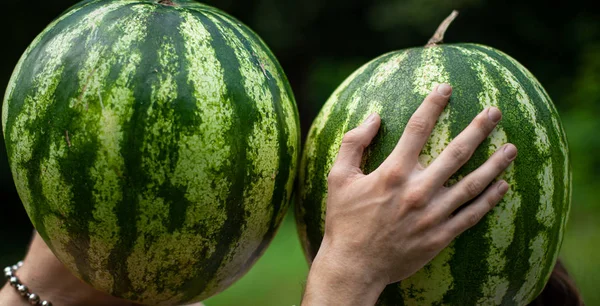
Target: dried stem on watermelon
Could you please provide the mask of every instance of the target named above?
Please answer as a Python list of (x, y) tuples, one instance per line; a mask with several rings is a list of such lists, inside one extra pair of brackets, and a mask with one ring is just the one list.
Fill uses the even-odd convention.
[(457, 16), (458, 15), (458, 11), (457, 10), (453, 10), (451, 14), (441, 23), (434, 34), (425, 46), (426, 47), (431, 47), (442, 43), (443, 41), (444, 35), (447, 29)]

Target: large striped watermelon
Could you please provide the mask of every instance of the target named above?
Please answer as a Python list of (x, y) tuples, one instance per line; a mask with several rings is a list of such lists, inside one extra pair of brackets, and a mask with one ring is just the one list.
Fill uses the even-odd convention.
[(557, 111), (546, 92), (532, 74), (514, 59), (498, 50), (478, 44), (436, 44), (388, 53), (364, 65), (344, 81), (325, 104), (310, 129), (300, 166), (299, 197), (296, 215), (304, 250), (309, 260), (315, 257), (322, 239), (327, 195), (327, 175), (337, 154), (344, 133), (358, 125), (372, 112), (380, 113), (382, 125), (373, 143), (367, 148), (363, 161), (363, 172), (369, 173), (378, 167), (393, 150), (412, 114), (435, 85), (444, 82), (453, 86), (453, 94), (420, 156), (420, 162), (426, 166), (450, 143), (484, 107), (496, 106), (503, 111), (503, 119), (494, 131), (475, 152), (471, 160), (450, 179), (449, 186), (478, 167), (498, 148), (509, 141), (517, 146), (519, 155), (512, 166), (500, 176), (512, 186), (504, 198), (480, 223), (460, 236), (431, 262), (414, 275), (399, 283), (388, 286), (380, 297), (381, 305), (523, 305), (533, 300), (542, 290), (557, 259), (570, 207), (571, 185), (571, 167), (569, 163), (567, 141)]
[(149, 304), (172, 304), (201, 300), (222, 290), (246, 272), (268, 245), (285, 213), (291, 196), (299, 152), (299, 120), (292, 92), (285, 76), (276, 59), (258, 36), (238, 21), (218, 10), (193, 1), (96, 0), (82, 2), (69, 10), (51, 24), (36, 38), (18, 63), (6, 92), (2, 114), (2, 126), (14, 180), (23, 203), (35, 227), (60, 260), (77, 276), (97, 288), (113, 295)]

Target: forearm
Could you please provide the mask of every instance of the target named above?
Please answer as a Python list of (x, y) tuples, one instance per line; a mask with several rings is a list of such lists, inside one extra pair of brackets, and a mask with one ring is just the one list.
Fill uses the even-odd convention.
[(306, 289), (302, 303), (303, 306), (353, 305), (374, 305), (385, 286), (385, 283), (370, 276), (362, 270), (358, 264), (352, 266), (344, 263), (338, 258), (318, 255), (313, 263), (308, 277)]

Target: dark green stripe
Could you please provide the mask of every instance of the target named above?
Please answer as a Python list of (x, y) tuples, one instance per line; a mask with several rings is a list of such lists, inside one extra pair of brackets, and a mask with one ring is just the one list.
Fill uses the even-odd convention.
[[(163, 142), (165, 147), (160, 147), (159, 161), (166, 161), (170, 163), (167, 176), (172, 175), (176, 168), (179, 157), (180, 141), (183, 135), (195, 133), (203, 120), (195, 114), (199, 111), (198, 103), (189, 87), (188, 81), (189, 75), (187, 58), (181, 54), (174, 58), (170, 58), (170, 66), (179, 67), (179, 71), (172, 75), (177, 86), (177, 97), (173, 100), (160, 106), (154, 100), (152, 108), (158, 114), (158, 118), (168, 118), (170, 113), (174, 114), (172, 130), (158, 136), (157, 142)], [(186, 48), (186, 42), (181, 32), (172, 30), (179, 28), (184, 21), (179, 12), (167, 7), (159, 5), (152, 19), (149, 20), (147, 46), (160, 50), (167, 37), (174, 46), (174, 50), (178, 50), (182, 53)], [(192, 203), (186, 199), (187, 188), (174, 186), (170, 180), (166, 180), (158, 188), (157, 196), (170, 200), (167, 228), (172, 233), (183, 228), (187, 210)], [(168, 72), (157, 66), (158, 60), (158, 51), (153, 58), (148, 58), (148, 64), (156, 68), (157, 73), (147, 76), (146, 82), (160, 87), (161, 80), (157, 77)], [(148, 122), (147, 128), (151, 127), (154, 122)], [(142, 50), (153, 50), (143, 47)]]
[[(352, 94), (361, 88), (367, 83), (372, 72), (386, 58), (382, 57), (370, 62), (362, 74), (357, 76), (348, 85), (347, 89), (339, 93), (336, 103), (332, 110), (332, 114), (347, 114), (345, 115), (327, 117), (321, 120), (326, 120), (325, 125), (319, 135), (314, 135), (314, 129), (309, 137), (312, 141), (316, 151), (314, 156), (308, 156), (309, 160), (307, 166), (312, 163), (316, 164), (315, 169), (329, 169), (327, 156), (329, 155), (329, 148), (345, 131), (341, 130), (348, 115), (344, 110), (351, 101)], [(322, 199), (327, 193), (327, 182), (323, 175), (318, 174), (314, 177), (308, 177), (308, 172), (306, 168), (302, 184), (306, 186), (308, 181), (312, 182), (312, 189), (302, 201), (301, 205), (306, 206), (306, 213), (304, 216), (304, 222), (307, 227), (307, 231), (308, 243), (305, 247), (310, 257), (313, 259), (319, 249), (323, 234), (320, 229), (321, 216), (321, 212), (324, 207), (321, 207)]]
[[(523, 85), (531, 100), (535, 109), (537, 120), (546, 130), (549, 142), (551, 156), (542, 156), (542, 159), (550, 158), (552, 161), (552, 174), (554, 177), (553, 195), (552, 200), (556, 218), (559, 218), (564, 212), (564, 193), (567, 192), (567, 186), (564, 186), (564, 175), (565, 173), (563, 156), (559, 148), (553, 144), (560, 145), (562, 135), (560, 135), (561, 131), (554, 128), (552, 121), (553, 116), (560, 122), (558, 115), (554, 109), (546, 103), (553, 103), (548, 97), (538, 95), (536, 89), (537, 81), (528, 77), (516, 66), (502, 54), (494, 53), (487, 49), (473, 44), (474, 48), (489, 55), (513, 72), (519, 83)], [(560, 246), (556, 242), (560, 239), (559, 234), (559, 230), (562, 225), (560, 221), (556, 220), (550, 228), (543, 229), (548, 235), (549, 240), (547, 252), (545, 258), (546, 261), (542, 271), (542, 275), (548, 275), (554, 266), (551, 255), (555, 253)], [(534, 291), (541, 292), (546, 284), (542, 281), (539, 281)], [(541, 86), (539, 86), (542, 92)]]
[[(540, 231), (545, 230), (535, 217), (539, 206), (540, 198), (539, 192), (527, 192), (533, 190), (540, 190), (541, 186), (537, 178), (537, 172), (532, 172), (531, 169), (542, 169), (545, 156), (542, 156), (532, 140), (536, 137), (533, 125), (523, 123), (523, 113), (517, 106), (517, 92), (509, 83), (503, 73), (488, 63), (484, 63), (486, 70), (492, 75), (499, 76), (494, 81), (500, 93), (499, 107), (503, 112), (502, 126), (507, 136), (508, 141), (516, 145), (520, 152), (528, 152), (518, 156), (514, 162), (514, 176), (516, 186), (511, 186), (512, 190), (521, 196), (521, 205), (517, 212), (514, 220), (515, 228), (515, 234), (511, 243), (505, 252), (507, 260), (503, 275), (509, 279), (509, 287), (502, 303), (506, 305), (514, 304), (513, 299), (525, 282), (526, 274), (530, 267), (529, 259), (532, 254), (530, 243)], [(496, 60), (500, 57), (496, 55), (487, 54)], [(526, 89), (525, 93), (532, 93)], [(509, 69), (514, 73), (513, 69)]]
[[(89, 173), (96, 159), (100, 145), (96, 134), (90, 133), (91, 138), (86, 142), (70, 147), (66, 157), (59, 161), (62, 176), (68, 184), (72, 186), (73, 198), (71, 202), (73, 213), (65, 218), (70, 238), (68, 249), (70, 254), (74, 259), (79, 273), (84, 281), (89, 282), (92, 272), (88, 262), (90, 245), (89, 228), (89, 221), (93, 219), (92, 211), (94, 207), (93, 194), (94, 182), (90, 177)], [(61, 84), (56, 93), (57, 108), (54, 120), (63, 124), (57, 131), (57, 141), (66, 141), (64, 132), (68, 129), (70, 137), (87, 132), (90, 127), (84, 127), (79, 124), (85, 121), (83, 118), (96, 111), (89, 109), (88, 101), (83, 101), (73, 108), (69, 108), (69, 102), (73, 99), (80, 99), (81, 89), (87, 85), (81, 83), (78, 74), (83, 68), (86, 56), (89, 52), (85, 43), (92, 31), (90, 28), (81, 36), (74, 38), (72, 47), (62, 59), (65, 66), (61, 80)], [(98, 7), (90, 5), (68, 18), (68, 23), (64, 26), (69, 26), (80, 21)], [(103, 44), (103, 40), (96, 43)]]
[[(148, 52), (142, 52), (142, 58), (130, 82), (129, 88), (133, 89), (134, 103), (132, 103), (132, 117), (122, 126), (123, 136), (119, 154), (123, 157), (124, 167), (121, 184), (123, 198), (116, 206), (114, 213), (117, 218), (117, 224), (120, 230), (119, 240), (112, 250), (108, 258), (108, 269), (113, 277), (113, 283), (112, 294), (118, 296), (125, 296), (130, 299), (137, 299), (139, 292), (134, 292), (129, 278), (126, 259), (131, 253), (137, 238), (137, 227), (136, 222), (138, 214), (139, 194), (149, 181), (142, 165), (142, 153), (139, 149), (143, 147), (145, 131), (147, 124), (147, 111), (151, 104), (151, 92), (148, 88), (149, 81), (153, 80), (155, 65), (157, 61), (157, 52), (150, 52), (158, 50), (158, 41), (147, 37), (143, 42), (131, 46), (131, 50), (144, 50)], [(110, 88), (114, 86), (120, 72), (129, 61), (129, 57), (124, 54), (117, 56), (117, 63), (111, 66), (110, 79), (106, 81), (105, 87)], [(107, 16), (104, 23), (108, 25), (110, 20), (121, 20), (137, 14), (132, 8), (138, 4), (131, 4), (116, 10), (111, 16)], [(112, 42), (116, 42), (121, 34), (118, 28), (110, 34), (107, 27), (102, 33), (106, 33), (106, 39)], [(160, 18), (160, 14), (153, 14), (148, 21), (148, 34), (157, 30), (153, 19)]]
[[(26, 97), (35, 95), (36, 89), (36, 77), (47, 64), (50, 58), (47, 54), (46, 47), (53, 37), (63, 32), (71, 25), (80, 21), (95, 8), (88, 6), (73, 14), (67, 19), (59, 22), (42, 35), (37, 45), (31, 49), (27, 57), (23, 62), (20, 73), (15, 80), (16, 85), (10, 99), (4, 102), (8, 103), (6, 127), (4, 135), (8, 159), (13, 166), (12, 156), (14, 155), (14, 147), (15, 141), (11, 137), (17, 115), (22, 113), (25, 105)], [(63, 117), (63, 113), (51, 109), (58, 106), (58, 102), (48, 107), (47, 119), (53, 119), (49, 121), (41, 118), (31, 123), (25, 128), (31, 131), (39, 138), (42, 133), (52, 133), (63, 134), (55, 137), (64, 139), (64, 130), (60, 131), (59, 128), (64, 128)], [(47, 213), (46, 204), (36, 205), (30, 204), (27, 213), (38, 231), (46, 241), (50, 241), (46, 233), (44, 225), (40, 222)], [(56, 90), (61, 93), (63, 87), (71, 88), (78, 85), (77, 74), (64, 73), (70, 68), (66, 67), (60, 79), (61, 81)], [(35, 180), (39, 180), (39, 165), (35, 165), (42, 161), (37, 154), (32, 154), (33, 160), (27, 165), (14, 165), (27, 169), (30, 182), (32, 175)], [(42, 139), (40, 145), (49, 144), (49, 139)], [(75, 51), (71, 49), (63, 58), (67, 58)], [(31, 190), (33, 197), (42, 190)], [(69, 66), (74, 64), (63, 61), (64, 65)], [(69, 83), (68, 78), (74, 78), (75, 82)], [(68, 100), (59, 100), (55, 98), (55, 101), (61, 101), (68, 104)], [(52, 138), (50, 134), (42, 136), (44, 138)], [(33, 165), (37, 169), (28, 169)], [(54, 117), (48, 114), (53, 113)], [(44, 155), (47, 156), (47, 150)]]
[[(41, 161), (49, 157), (49, 149), (52, 142), (66, 142), (65, 135), (67, 130), (72, 137), (80, 133), (84, 133), (83, 127), (76, 125), (80, 118), (86, 115), (81, 113), (83, 109), (83, 104), (78, 108), (69, 108), (69, 101), (79, 96), (80, 84), (77, 73), (82, 67), (83, 61), (77, 59), (88, 52), (81, 50), (85, 47), (84, 43), (91, 31), (86, 31), (83, 35), (74, 38), (72, 42), (73, 46), (62, 58), (64, 70), (60, 78), (60, 82), (55, 93), (54, 103), (48, 107), (46, 114), (33, 122), (28, 128), (33, 131), (37, 130), (38, 140), (33, 153), (36, 162), (32, 162), (28, 172), (31, 185), (30, 189), (34, 197), (35, 207), (40, 210), (32, 219), (42, 237), (52, 245), (46, 232), (43, 222), (45, 215), (52, 214), (65, 222), (67, 230), (70, 234), (69, 243), (66, 247), (73, 258), (80, 274), (84, 281), (89, 281), (90, 267), (86, 260), (88, 256), (89, 242), (89, 221), (92, 217), (91, 212), (93, 208), (92, 193), (91, 189), (94, 184), (89, 177), (89, 171), (96, 157), (99, 145), (97, 138), (92, 136), (88, 141), (69, 148), (66, 158), (57, 160), (62, 177), (69, 186), (78, 186), (72, 189), (73, 197), (71, 204), (74, 213), (67, 216), (62, 216), (50, 210), (47, 199), (44, 199), (41, 182), (39, 175)], [(46, 35), (44, 40), (39, 43), (36, 51), (30, 55), (28, 62), (36, 64), (44, 62), (46, 41), (63, 32), (71, 25), (80, 21), (95, 8), (89, 5), (54, 26)], [(34, 70), (26, 72), (34, 77), (39, 71)], [(18, 84), (25, 89), (35, 84)], [(89, 188), (79, 188), (86, 185)]]
[[(243, 273), (259, 258), (271, 241), (275, 234), (282, 218), (285, 214), (289, 205), (289, 196), (290, 191), (286, 190), (288, 182), (295, 169), (291, 168), (295, 152), (300, 147), (288, 146), (288, 140), (291, 133), (297, 133), (300, 128), (290, 131), (286, 124), (286, 118), (295, 115), (286, 112), (282, 104), (287, 102), (282, 101), (282, 94), (287, 94), (287, 92), (282, 93), (277, 83), (279, 79), (276, 71), (275, 75), (267, 69), (265, 69), (266, 77), (266, 81), (262, 86), (264, 90), (271, 93), (272, 101), (272, 106), (274, 111), (277, 124), (279, 151), (278, 153), (279, 159), (278, 171), (275, 178), (275, 189), (273, 193), (271, 202), (273, 207), (273, 211), (268, 225), (268, 229), (259, 245), (243, 266), (239, 269), (238, 273)], [(216, 14), (212, 14), (214, 18), (218, 19), (222, 24), (227, 24), (229, 28), (242, 43), (243, 47), (247, 54), (251, 55), (253, 64), (257, 67), (261, 67), (263, 61), (253, 49), (253, 46), (257, 46), (264, 50), (268, 49), (260, 40), (256, 40), (253, 35), (249, 35), (253, 40), (249, 40), (232, 25), (231, 21)], [(287, 96), (292, 104), (293, 102), (293, 96)], [(295, 105), (292, 105), (292, 109), (296, 109)], [(247, 30), (244, 34), (248, 35)]]
[[(489, 225), (486, 221), (489, 216), (485, 216), (483, 221), (479, 223), (472, 229), (460, 235), (454, 242), (454, 249), (459, 250), (468, 250), (468, 252), (459, 252), (454, 254), (448, 262), (454, 281), (451, 288), (444, 296), (443, 303), (451, 303), (451, 301), (460, 301), (465, 305), (476, 305), (478, 300), (483, 297), (482, 289), (484, 282), (479, 278), (472, 277), (474, 271), (487, 271), (488, 267), (487, 259), (491, 242), (485, 237), (489, 229)], [(462, 53), (455, 49), (442, 46), (444, 64), (448, 72), (451, 85), (458, 84), (453, 89), (452, 97), (449, 106), (451, 114), (450, 129), (451, 138), (457, 137), (484, 108), (481, 106), (478, 95), (483, 89), (483, 85), (480, 81), (476, 71), (471, 64), (479, 59), (465, 57)], [(450, 178), (456, 180), (469, 174), (483, 164), (489, 156), (488, 151), (491, 141), (487, 137), (478, 147), (469, 161)], [(456, 212), (470, 204), (471, 201), (466, 203)], [(472, 85), (466, 88), (466, 84)]]
[[(232, 128), (228, 133), (229, 138), (227, 143), (231, 144), (232, 156), (227, 177), (231, 185), (225, 207), (227, 213), (227, 217), (217, 236), (216, 248), (210, 257), (191, 268), (201, 272), (181, 287), (182, 291), (186, 293), (182, 301), (188, 301), (195, 297), (197, 292), (203, 292), (214, 279), (218, 271), (226, 262), (228, 253), (238, 242), (246, 222), (244, 218), (247, 213), (243, 205), (243, 192), (246, 186), (250, 184), (251, 177), (246, 174), (248, 166), (252, 164), (245, 153), (249, 146), (248, 141), (252, 130), (246, 127), (251, 126), (259, 119), (255, 103), (245, 90), (243, 82), (244, 79), (240, 71), (240, 63), (233, 48), (229, 45), (215, 23), (204, 14), (197, 12), (193, 12), (194, 16), (200, 20), (212, 38), (211, 44), (216, 53), (217, 59), (222, 66), (224, 74), (224, 82), (227, 92), (222, 101), (231, 101), (233, 110), (232, 123)], [(225, 24), (220, 25), (224, 27), (229, 27)]]
[[(366, 114), (372, 102), (378, 101), (382, 108), (379, 114), (381, 118), (381, 126), (371, 145), (366, 148), (363, 157), (363, 171), (366, 175), (378, 168), (387, 158), (395, 148), (410, 117), (421, 103), (423, 97), (413, 92), (399, 92), (397, 88), (412, 88), (412, 79), (405, 76), (412, 74), (412, 71), (420, 60), (420, 55), (415, 49), (405, 50), (406, 56), (402, 62), (398, 64), (400, 68), (385, 81), (377, 86), (366, 89), (361, 101), (351, 118), (347, 130), (360, 125), (363, 118), (369, 114)], [(382, 63), (391, 61), (393, 57), (398, 56), (399, 52), (387, 54)], [(394, 103), (389, 103), (386, 101), (394, 101)]]

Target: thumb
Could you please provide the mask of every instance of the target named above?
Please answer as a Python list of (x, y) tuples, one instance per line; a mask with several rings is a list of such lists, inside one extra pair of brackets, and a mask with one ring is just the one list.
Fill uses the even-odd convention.
[(368, 116), (361, 125), (347, 132), (343, 137), (339, 152), (335, 162), (330, 173), (330, 176), (336, 176), (336, 174), (340, 174), (340, 176), (347, 177), (349, 173), (362, 174), (360, 167), (363, 154), (365, 149), (371, 142), (374, 137), (377, 133), (381, 124), (381, 120), (378, 114), (374, 113)]

